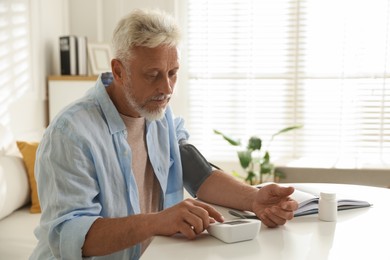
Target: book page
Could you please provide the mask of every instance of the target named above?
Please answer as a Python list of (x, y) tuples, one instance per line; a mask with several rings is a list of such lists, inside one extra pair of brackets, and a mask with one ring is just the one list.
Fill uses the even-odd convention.
[(318, 212), (318, 202), (319, 198), (316, 196), (306, 192), (297, 189), (296, 188), (294, 192), (291, 196), (291, 198), (297, 201), (299, 205), (297, 210), (294, 212), (294, 216), (300, 216), (309, 214), (313, 214)]
[(301, 206), (302, 204), (306, 204), (311, 201), (316, 200), (318, 200), (318, 197), (309, 193), (297, 189), (296, 188), (294, 192), (291, 196), (292, 199), (296, 200), (299, 204)]
[(319, 198), (320, 194), (320, 189), (319, 191), (318, 187), (314, 187), (310, 185), (300, 184), (292, 184), (291, 186), (295, 188), (295, 189), (300, 191), (303, 192), (311, 194), (316, 197)]

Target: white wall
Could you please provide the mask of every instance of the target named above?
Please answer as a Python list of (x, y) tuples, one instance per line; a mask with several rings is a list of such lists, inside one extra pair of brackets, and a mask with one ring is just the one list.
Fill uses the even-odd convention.
[(113, 29), (120, 18), (134, 8), (158, 8), (174, 14), (175, 0), (161, 0), (159, 1), (149, 0), (41, 0), (30, 0), (31, 26), (32, 33), (31, 37), (32, 59), (32, 81), (28, 91), (18, 95), (11, 104), (6, 106), (4, 116), (8, 118), (7, 125), (14, 132), (16, 136), (23, 136), (25, 132), (40, 131), (47, 125), (47, 76), (60, 74), (58, 40), (59, 36), (70, 34), (87, 36), (90, 42), (110, 42)]
[(27, 90), (16, 98), (7, 108), (7, 112), (6, 116), (11, 118), (8, 127), (12, 130), (16, 137), (23, 136), (26, 132), (37, 131), (41, 131), (46, 123), (46, 76), (58, 71), (59, 66), (57, 57), (54, 54), (58, 45), (57, 40), (58, 35), (64, 33), (66, 29), (64, 25), (65, 16), (67, 15), (64, 9), (67, 5), (66, 0), (30, 0), (31, 30), (31, 39), (30, 39), (32, 51), (32, 67), (31, 84)]
[(152, 0), (85, 0), (81, 1), (77, 0), (69, 0), (70, 34), (83, 35), (87, 36), (90, 42), (105, 42), (109, 43), (115, 26), (119, 19), (135, 8), (158, 8), (174, 14), (174, 0), (162, 0), (158, 1)]

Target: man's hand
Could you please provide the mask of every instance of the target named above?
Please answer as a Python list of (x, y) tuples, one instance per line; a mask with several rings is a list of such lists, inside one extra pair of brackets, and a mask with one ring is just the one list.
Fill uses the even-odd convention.
[(298, 207), (298, 203), (289, 197), (294, 191), (294, 187), (282, 187), (276, 184), (270, 184), (263, 187), (258, 190), (254, 201), (252, 207), (253, 211), (257, 216), (266, 226), (271, 227), (275, 227), (279, 225), (284, 225), (287, 220), (291, 220), (294, 216), (294, 212)]
[(155, 224), (155, 235), (164, 235), (169, 236), (177, 233), (181, 233), (189, 239), (194, 239), (199, 234), (209, 227), (210, 223), (214, 223), (215, 221), (222, 222), (224, 221), (223, 216), (213, 207), (200, 201), (191, 199), (187, 199), (172, 207), (155, 214)]

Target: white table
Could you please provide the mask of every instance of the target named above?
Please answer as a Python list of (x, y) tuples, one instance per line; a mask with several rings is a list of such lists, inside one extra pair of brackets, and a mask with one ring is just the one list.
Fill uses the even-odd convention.
[[(152, 243), (141, 258), (142, 260), (181, 259), (207, 260), (230, 259), (263, 259), (270, 260), (285, 259), (291, 260), (314, 259), (318, 260), (325, 259), (368, 259), (373, 260), (390, 259), (390, 189), (379, 188), (366, 186), (335, 184), (298, 184), (314, 186), (321, 190), (333, 191), (351, 198), (367, 200), (374, 205), (372, 207), (342, 211), (338, 212), (338, 222), (325, 222), (318, 220), (318, 214), (294, 218), (283, 226), (272, 229), (262, 225), (259, 235), (254, 240), (230, 244), (226, 244), (220, 241), (204, 232), (196, 240), (188, 240), (182, 236), (164, 237), (155, 237)], [(232, 218), (224, 208), (219, 208), (227, 220)]]

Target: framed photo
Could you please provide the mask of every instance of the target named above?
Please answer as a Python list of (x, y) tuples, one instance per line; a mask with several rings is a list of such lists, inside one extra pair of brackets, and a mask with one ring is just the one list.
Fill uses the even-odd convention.
[(112, 57), (112, 53), (109, 45), (108, 44), (100, 43), (88, 43), (88, 54), (90, 63), (91, 71), (93, 75), (97, 75), (104, 72), (108, 72), (111, 71), (111, 65), (110, 65)]

